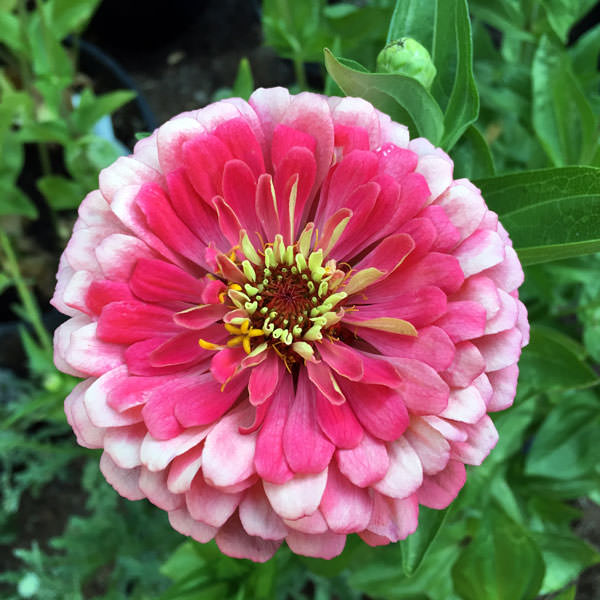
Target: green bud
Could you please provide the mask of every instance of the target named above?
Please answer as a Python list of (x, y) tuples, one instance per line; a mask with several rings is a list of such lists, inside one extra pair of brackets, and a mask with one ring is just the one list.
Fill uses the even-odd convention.
[(437, 72), (430, 55), (427, 49), (414, 39), (410, 38), (402, 38), (389, 43), (378, 55), (376, 68), (377, 72), (386, 73), (391, 73), (403, 75), (413, 78), (420, 82), (429, 91)]

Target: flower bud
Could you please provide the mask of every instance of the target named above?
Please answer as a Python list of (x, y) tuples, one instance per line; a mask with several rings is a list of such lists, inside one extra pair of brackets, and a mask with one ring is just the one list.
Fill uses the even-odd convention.
[(377, 72), (399, 74), (414, 78), (422, 84), (425, 88), (429, 90), (437, 72), (430, 55), (427, 49), (417, 41), (411, 38), (401, 38), (401, 39), (393, 41), (386, 45), (377, 58), (376, 68)]

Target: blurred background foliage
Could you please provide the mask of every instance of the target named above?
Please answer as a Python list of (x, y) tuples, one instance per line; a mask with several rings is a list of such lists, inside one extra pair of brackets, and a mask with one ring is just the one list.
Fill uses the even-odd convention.
[[(597, 598), (600, 593), (599, 555), (596, 546), (600, 540), (600, 394), (600, 257), (600, 159), (599, 132), (600, 96), (598, 7), (593, 0), (364, 0), (340, 2), (279, 0), (248, 3), (264, 43), (288, 75), (283, 83), (291, 89), (361, 96), (451, 153), (457, 175), (474, 179), (511, 234), (527, 272), (522, 292), (533, 325), (531, 343), (523, 353), (516, 405), (494, 417), (501, 441), (483, 465), (469, 470), (466, 487), (447, 511), (421, 510), (419, 530), (402, 543), (372, 549), (351, 535), (343, 554), (330, 562), (298, 557), (282, 547), (271, 561), (261, 565), (221, 555), (215, 545), (186, 541), (169, 527), (166, 514), (144, 501), (132, 503), (119, 498), (98, 472), (98, 453), (77, 447), (63, 414), (62, 402), (76, 381), (53, 368), (50, 330), (57, 317), (45, 310), (58, 260), (83, 195), (97, 186), (98, 171), (127, 151), (132, 139), (117, 140), (111, 126), (124, 104), (135, 105), (147, 130), (155, 126), (142, 97), (119, 65), (89, 44), (81, 34), (101, 5), (100, 0), (0, 0), (0, 288), (3, 304), (0, 332), (5, 339), (17, 330), (27, 364), (0, 361), (0, 595), (6, 599), (74, 600), (86, 598), (158, 600), (305, 598), (378, 598), (406, 600), (526, 600), (543, 596), (560, 600)], [(407, 74), (375, 73), (377, 55), (387, 42), (411, 36), (428, 49), (438, 73), (429, 91)], [(272, 85), (252, 60), (240, 59), (236, 75), (204, 100), (208, 101), (235, 95), (247, 98), (256, 85)], [(112, 68), (124, 89), (97, 93), (94, 78), (82, 66), (86, 52)]]

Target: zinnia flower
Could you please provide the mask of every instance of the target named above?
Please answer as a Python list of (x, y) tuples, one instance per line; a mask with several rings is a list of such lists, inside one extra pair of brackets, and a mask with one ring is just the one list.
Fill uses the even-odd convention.
[(61, 370), (85, 378), (65, 401), (66, 415), (82, 446), (105, 449), (99, 464), (107, 480), (124, 498), (147, 499), (167, 512), (173, 528), (203, 543), (213, 538), (225, 554), (264, 562), (284, 540), (295, 553), (331, 559), (343, 550), (347, 534), (356, 533), (369, 545), (382, 545), (402, 539), (416, 530), (419, 504), (442, 510), (452, 501), (465, 482), (465, 464), (479, 465), (498, 439), (488, 412), (507, 408), (513, 401), (518, 371), (516, 362), (529, 333), (525, 310), (516, 293), (524, 275), (508, 235), (469, 180), (452, 180), (453, 162), (425, 139), (410, 140), (407, 129), (359, 98), (328, 98), (306, 92), (293, 97), (283, 88), (257, 90), (248, 101), (230, 99), (173, 118), (100, 174), (100, 186), (83, 200), (72, 237), (62, 257), (53, 305), (72, 317), (55, 332), (56, 364)]

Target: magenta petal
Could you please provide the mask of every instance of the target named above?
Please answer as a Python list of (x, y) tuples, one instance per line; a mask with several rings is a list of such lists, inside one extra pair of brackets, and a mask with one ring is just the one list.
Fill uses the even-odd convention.
[(317, 422), (315, 406), (315, 390), (304, 372), (301, 372), (297, 382), (296, 394), (289, 411), (283, 434), (283, 449), (289, 467), (296, 473), (320, 473), (329, 463), (333, 454), (335, 447), (323, 434)]
[(336, 380), (329, 367), (322, 362), (310, 361), (305, 363), (309, 378), (316, 387), (328, 400), (334, 404), (342, 404), (346, 400)]
[(341, 375), (353, 381), (357, 381), (363, 378), (364, 371), (361, 353), (346, 345), (340, 342), (334, 342), (324, 339), (319, 347), (319, 351), (324, 361), (335, 371)]
[(245, 351), (240, 347), (225, 348), (213, 354), (210, 370), (216, 381), (222, 384), (226, 384), (236, 373), (246, 355)]
[(408, 412), (400, 394), (396, 391), (383, 386), (353, 382), (342, 382), (342, 388), (356, 416), (365, 429), (378, 438), (385, 441), (391, 441), (401, 436), (407, 428), (409, 421)]
[(273, 395), (283, 374), (284, 367), (283, 362), (274, 351), (269, 351), (264, 361), (252, 369), (248, 386), (250, 403), (257, 406), (263, 403)]
[(176, 333), (179, 329), (173, 320), (173, 311), (161, 307), (140, 302), (135, 302), (118, 301), (105, 306), (99, 319), (97, 334), (101, 340), (108, 342), (129, 344), (160, 335), (168, 335)]
[[(230, 381), (224, 386), (213, 378), (210, 374), (205, 374), (195, 377), (183, 377), (168, 389), (168, 394), (174, 405), (174, 414), (183, 427), (188, 427), (212, 423), (226, 413), (237, 399), (247, 383), (247, 377), (241, 375)], [(165, 393), (166, 388), (160, 388), (156, 393)]]
[(173, 316), (174, 322), (181, 326), (189, 329), (200, 330), (205, 328), (219, 320), (230, 310), (223, 304), (208, 304), (199, 306), (176, 313)]
[(139, 259), (136, 265), (129, 283), (131, 290), (139, 299), (149, 302), (165, 302), (178, 301), (192, 303), (200, 303), (204, 286), (202, 281), (189, 274), (177, 266), (158, 259)]
[(266, 481), (277, 483), (284, 483), (293, 477), (293, 473), (290, 469), (284, 456), (283, 447), (283, 431), (288, 418), (289, 406), (293, 397), (293, 383), (290, 375), (284, 374), (280, 381), (279, 387), (270, 401), (270, 405), (262, 427), (259, 432), (256, 445), (255, 464), (257, 473)]
[(212, 352), (201, 347), (198, 342), (200, 336), (198, 332), (194, 331), (183, 331), (168, 340), (152, 351), (149, 357), (150, 363), (153, 367), (162, 367), (176, 365), (182, 365), (199, 361), (212, 356)]
[(364, 435), (364, 431), (353, 412), (348, 403), (344, 403), (339, 405), (332, 404), (327, 398), (317, 391), (315, 398), (316, 400), (316, 415), (318, 423), (321, 429), (337, 448), (354, 448), (359, 444)]
[(214, 133), (229, 149), (233, 157), (248, 165), (248, 166), (256, 178), (265, 171), (263, 156), (261, 147), (254, 133), (246, 121), (242, 118), (236, 118), (225, 121), (216, 127)]

